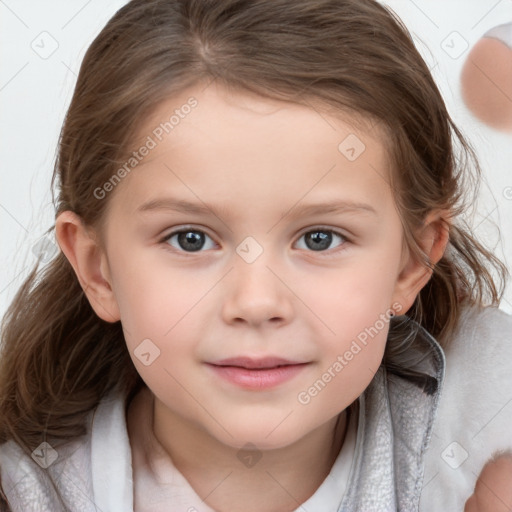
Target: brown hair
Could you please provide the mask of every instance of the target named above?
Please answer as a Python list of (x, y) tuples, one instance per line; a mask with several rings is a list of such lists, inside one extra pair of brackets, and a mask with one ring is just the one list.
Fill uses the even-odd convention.
[[(406, 242), (416, 256), (431, 266), (415, 239), (416, 230), (431, 210), (444, 207), (454, 212), (448, 249), (408, 313), (444, 345), (455, 330), (463, 304), (499, 305), (507, 271), (501, 262), (473, 238), (458, 216), (466, 211), (465, 190), (474, 190), (481, 171), (473, 151), (451, 119), (442, 98), (407, 29), (393, 13), (373, 0), (133, 0), (117, 12), (87, 50), (62, 130), (52, 185), (58, 185), (57, 214), (66, 210), (76, 212), (86, 224), (101, 231), (109, 199), (98, 201), (93, 191), (109, 179), (123, 162), (134, 136), (134, 128), (165, 99), (201, 81), (216, 80), (226, 86), (307, 105), (321, 104), (335, 112), (353, 114), (384, 128), (393, 169), (391, 180), (403, 224)], [(120, 323), (108, 323), (96, 317), (67, 259), (60, 253), (42, 269), (35, 268), (19, 290), (4, 318), (0, 359), (0, 443), (11, 438), (31, 450), (47, 437), (65, 439), (85, 433), (84, 418), (107, 392), (116, 389), (132, 392), (142, 383), (129, 356)], [(493, 280), (493, 268), (502, 288)]]

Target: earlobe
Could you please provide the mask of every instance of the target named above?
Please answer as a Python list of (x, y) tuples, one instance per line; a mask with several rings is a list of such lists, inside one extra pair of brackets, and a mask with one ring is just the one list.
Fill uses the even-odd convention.
[(81, 218), (72, 211), (64, 211), (57, 218), (55, 228), (56, 238), (61, 249), (72, 266), (83, 290), (96, 314), (102, 319), (108, 322), (115, 322), (120, 320), (120, 313), (111, 284), (107, 258), (105, 253), (99, 245), (92, 231), (85, 226)]
[(418, 261), (408, 250), (408, 255), (398, 277), (393, 298), (397, 302), (401, 304), (402, 308), (401, 313), (404, 314), (412, 305), (417, 296), (430, 279), (433, 273), (433, 267), (442, 257), (446, 249), (449, 239), (449, 231), (451, 220), (448, 212), (444, 211), (440, 211), (432, 212), (426, 219), (418, 236), (418, 241), (428, 258), (430, 266), (426, 266), (424, 262)]

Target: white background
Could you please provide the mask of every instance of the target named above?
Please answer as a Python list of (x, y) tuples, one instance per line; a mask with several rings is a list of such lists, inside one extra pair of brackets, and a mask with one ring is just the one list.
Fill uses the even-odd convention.
[[(23, 0), (0, 0), (0, 132), (1, 150), (0, 222), (1, 230), (0, 263), (0, 315), (4, 312), (22, 281), (35, 262), (34, 248), (55, 221), (50, 189), (50, 182), (59, 132), (72, 92), (81, 61), (88, 46), (114, 12), (127, 2), (119, 0), (56, 0), (42, 2)], [(460, 99), (459, 75), (468, 49), (458, 59), (448, 55), (443, 48), (456, 31), (472, 46), (489, 28), (512, 20), (512, 0), (393, 0), (387, 2), (399, 15), (412, 33), (442, 92), (452, 117), (476, 148), (484, 173), (481, 196), (472, 221), (474, 232), (510, 266), (512, 259), (512, 200), (505, 198), (504, 190), (512, 185), (512, 134), (503, 134), (486, 127), (472, 116)], [(512, 313), (512, 288), (509, 284), (501, 308)], [(43, 59), (35, 50), (49, 52), (55, 48), (55, 52)], [(457, 35), (456, 44), (464, 44)]]

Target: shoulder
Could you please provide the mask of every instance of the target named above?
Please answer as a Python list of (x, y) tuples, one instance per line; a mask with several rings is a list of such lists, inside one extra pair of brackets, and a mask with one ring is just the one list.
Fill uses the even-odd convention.
[(50, 439), (40, 444), (30, 453), (12, 439), (0, 445), (0, 481), (1, 487), (12, 509), (28, 511), (43, 510), (61, 511), (68, 510), (97, 510), (93, 507), (94, 486), (92, 470), (92, 457), (96, 423), (104, 427), (109, 424), (109, 417), (121, 411), (123, 399), (109, 397), (102, 400), (94, 410), (90, 411), (87, 422), (87, 433), (83, 436), (62, 441)]
[(446, 351), (448, 353), (454, 352), (459, 353), (482, 349), (491, 350), (493, 353), (497, 347), (507, 350), (511, 350), (512, 342), (512, 316), (500, 309), (495, 307), (483, 307), (471, 306), (463, 309), (459, 325)]
[[(469, 402), (480, 402), (485, 409), (492, 408), (491, 402), (506, 404), (503, 400), (512, 401), (512, 316), (495, 307), (489, 308), (469, 308), (464, 311), (459, 328), (451, 343), (445, 351), (446, 359), (446, 397), (455, 392)], [(484, 399), (490, 400), (491, 403), (482, 403)]]
[(498, 308), (469, 307), (464, 310), (458, 327), (445, 352), (446, 362), (445, 375), (430, 444), (426, 457), (422, 510), (462, 510), (465, 502), (472, 492), (477, 476), (485, 463), (496, 450), (512, 450), (512, 317)]
[(510, 394), (511, 387), (503, 386), (507, 383), (511, 383), (512, 375), (512, 316), (495, 307), (480, 308), (476, 307), (471, 307), (464, 310), (457, 329), (444, 352), (446, 357), (445, 392), (446, 397), (454, 392), (471, 400), (470, 390), (476, 390), (475, 400), (481, 400), (482, 392), (500, 395), (504, 393)]

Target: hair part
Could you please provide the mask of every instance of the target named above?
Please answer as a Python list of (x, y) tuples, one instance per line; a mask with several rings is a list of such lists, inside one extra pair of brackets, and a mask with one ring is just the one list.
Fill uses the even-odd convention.
[[(162, 102), (196, 84), (216, 80), (224, 86), (274, 99), (322, 108), (384, 131), (392, 170), (390, 181), (404, 230), (405, 243), (417, 259), (434, 270), (430, 281), (420, 292), (408, 314), (446, 346), (455, 330), (464, 305), (499, 305), (507, 273), (506, 267), (473, 237), (459, 217), (468, 209), (464, 195), (466, 179), (478, 183), (481, 171), (473, 150), (451, 119), (428, 68), (415, 47), (410, 34), (395, 14), (374, 0), (224, 0), (216, 2), (201, 0), (134, 0), (120, 9), (91, 44), (81, 66), (74, 94), (62, 128), (52, 185), (59, 195), (54, 201), (57, 215), (69, 209), (77, 214), (100, 234), (113, 193), (103, 200), (97, 200), (93, 191), (107, 181), (121, 164), (138, 134), (133, 132)], [(4, 317), (0, 364), (0, 443), (11, 438), (30, 451), (48, 437), (65, 440), (85, 433), (84, 418), (108, 392), (118, 389), (132, 394), (143, 384), (127, 352), (120, 322), (106, 323), (95, 315), (68, 260), (60, 252), (45, 268), (34, 268), (16, 295)], [(447, 251), (438, 263), (432, 266), (417, 240), (417, 232), (429, 212), (438, 209), (451, 210), (454, 221), (449, 227), (450, 239)], [(460, 156), (451, 144), (457, 142)]]

